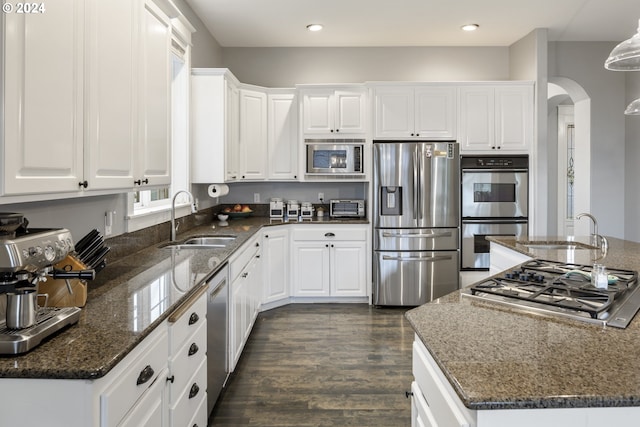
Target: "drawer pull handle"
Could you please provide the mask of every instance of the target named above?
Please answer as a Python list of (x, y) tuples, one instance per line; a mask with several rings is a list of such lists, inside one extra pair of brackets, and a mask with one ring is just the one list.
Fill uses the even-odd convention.
[(195, 344), (197, 343), (192, 343), (190, 347), (188, 352), (188, 356), (191, 356), (197, 353), (199, 349), (199, 347)]
[(137, 385), (140, 385), (145, 383), (151, 379), (155, 373), (151, 366), (147, 365), (140, 373), (137, 379)]
[(192, 313), (189, 319), (189, 323), (187, 324), (191, 325), (196, 324), (194, 323), (198, 322), (199, 318), (198, 314), (194, 312), (195, 313)]
[(197, 395), (199, 391), (199, 385), (198, 387), (197, 383), (194, 383), (191, 388), (189, 394), (189, 399), (191, 399)]
[(335, 237), (335, 234), (331, 232), (328, 232), (323, 236), (328, 237)]

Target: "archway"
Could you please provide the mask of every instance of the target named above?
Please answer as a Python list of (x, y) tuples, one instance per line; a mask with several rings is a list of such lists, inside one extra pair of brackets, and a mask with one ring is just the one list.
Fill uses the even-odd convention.
[[(590, 212), (590, 202), (591, 188), (590, 175), (591, 153), (591, 101), (585, 90), (577, 83), (570, 79), (562, 77), (550, 77), (548, 81), (548, 105), (550, 114), (557, 111), (557, 106), (565, 100), (569, 100), (573, 105), (574, 135), (575, 140), (574, 163), (574, 184), (573, 213)], [(563, 234), (572, 228), (569, 224), (565, 227), (558, 226), (558, 213), (560, 209), (557, 202), (549, 203), (549, 219), (550, 231), (555, 230), (557, 234)], [(557, 149), (549, 151), (549, 168), (556, 171), (555, 175), (556, 179), (549, 181), (550, 190), (557, 188), (561, 180), (561, 175), (567, 172), (558, 172), (557, 160), (558, 154)], [(590, 235), (590, 223), (586, 221), (578, 221), (573, 224), (573, 235)], [(550, 129), (550, 137), (555, 132), (557, 141), (558, 129)], [(557, 191), (550, 191), (550, 196), (558, 195)]]

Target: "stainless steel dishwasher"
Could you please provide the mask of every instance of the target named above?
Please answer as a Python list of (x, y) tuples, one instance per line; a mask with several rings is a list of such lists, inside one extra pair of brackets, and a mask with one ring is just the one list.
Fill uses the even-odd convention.
[(227, 318), (229, 296), (228, 279), (228, 265), (224, 265), (208, 282), (207, 311), (207, 374), (208, 414), (209, 416), (224, 386), (229, 375), (228, 348), (229, 338)]

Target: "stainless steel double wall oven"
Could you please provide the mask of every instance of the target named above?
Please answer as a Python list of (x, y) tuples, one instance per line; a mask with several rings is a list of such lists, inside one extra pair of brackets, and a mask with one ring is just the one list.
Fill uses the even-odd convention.
[(373, 301), (374, 305), (416, 306), (457, 290), (459, 286), (459, 227), (460, 181), (458, 144), (454, 142), (422, 142), (374, 141), (374, 203), (373, 207), (374, 229), (374, 284)]
[(528, 155), (513, 155), (511, 156), (461, 156), (462, 221), (461, 268), (465, 270), (489, 270), (489, 243), (485, 236), (507, 236), (526, 237), (528, 233)]

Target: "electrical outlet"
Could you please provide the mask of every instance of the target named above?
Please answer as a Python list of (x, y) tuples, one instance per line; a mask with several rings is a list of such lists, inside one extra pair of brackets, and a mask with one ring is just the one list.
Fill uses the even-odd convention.
[(254, 193), (254, 203), (260, 203), (260, 193)]
[(318, 200), (322, 202), (324, 201), (324, 194), (323, 192), (319, 192), (318, 195)]
[(108, 236), (112, 234), (113, 216), (115, 216), (116, 212), (117, 211), (109, 211), (105, 212), (105, 218), (104, 223), (105, 227), (105, 236)]

